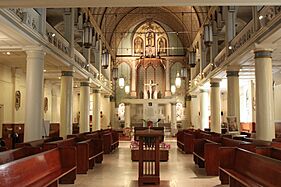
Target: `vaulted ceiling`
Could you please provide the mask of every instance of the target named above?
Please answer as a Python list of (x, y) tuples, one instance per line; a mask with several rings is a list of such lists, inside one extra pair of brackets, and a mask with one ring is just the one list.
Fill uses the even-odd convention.
[[(176, 6), (174, 7), (112, 7), (90, 8), (92, 14), (111, 47), (116, 48), (115, 44), (119, 45), (118, 44), (122, 38), (123, 34), (129, 31), (132, 27), (142, 23), (148, 20), (151, 20), (156, 22), (164, 28), (170, 28), (165, 32), (172, 32), (178, 35), (184, 47), (189, 47), (198, 31), (198, 30), (204, 21), (207, 15), (208, 7)], [(63, 32), (63, 9), (48, 9), (47, 16), (47, 21), (49, 22), (61, 32)]]

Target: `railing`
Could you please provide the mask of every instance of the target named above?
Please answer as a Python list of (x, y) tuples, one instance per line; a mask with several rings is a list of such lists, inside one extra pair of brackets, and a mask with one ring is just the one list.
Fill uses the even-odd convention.
[(229, 56), (242, 46), (253, 37), (255, 33), (254, 20), (251, 20), (242, 30), (238, 35), (236, 35), (234, 39), (230, 42), (231, 49), (229, 51), (228, 56)]
[(57, 31), (50, 25), (47, 22), (46, 26), (48, 41), (52, 44), (58, 49), (64, 53), (69, 56), (70, 53), (69, 52), (70, 45), (68, 41)]
[(226, 48), (223, 48), (219, 53), (214, 59), (214, 65), (215, 67), (219, 67), (225, 60), (226, 56)]
[(8, 10), (18, 17), (19, 20), (34, 30), (38, 32), (40, 32), (40, 20), (41, 16), (37, 11), (32, 8), (9, 8)]

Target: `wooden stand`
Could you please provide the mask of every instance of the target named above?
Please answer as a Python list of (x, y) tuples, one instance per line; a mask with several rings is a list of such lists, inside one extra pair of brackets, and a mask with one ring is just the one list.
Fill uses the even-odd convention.
[(160, 140), (163, 135), (163, 132), (155, 130), (147, 129), (148, 130), (139, 131), (135, 134), (139, 139), (139, 174), (138, 183), (141, 185), (149, 183), (159, 184), (160, 182), (160, 153), (159, 148)]

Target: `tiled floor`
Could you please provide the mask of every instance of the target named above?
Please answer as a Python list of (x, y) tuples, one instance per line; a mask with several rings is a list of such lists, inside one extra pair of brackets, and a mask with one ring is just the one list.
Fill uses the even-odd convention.
[[(93, 170), (89, 170), (87, 175), (78, 175), (74, 185), (59, 185), (61, 186), (70, 187), (74, 186), (85, 187), (130, 187), (137, 186), (138, 172), (138, 162), (131, 162), (130, 153), (129, 142), (120, 142), (119, 148), (113, 153), (108, 155), (104, 155), (104, 159), (103, 163), (95, 166)], [(171, 148), (168, 162), (164, 162), (159, 165), (161, 170), (160, 175), (161, 185), (159, 186), (166, 187), (206, 187), (221, 186), (218, 177), (209, 177), (205, 175), (204, 169), (200, 169), (194, 164), (192, 159), (192, 155), (182, 154), (177, 148), (175, 141), (169, 141)]]

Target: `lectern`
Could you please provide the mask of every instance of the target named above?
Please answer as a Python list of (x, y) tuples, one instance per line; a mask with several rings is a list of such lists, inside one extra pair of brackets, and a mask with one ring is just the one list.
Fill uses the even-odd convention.
[(160, 182), (160, 152), (159, 147), (160, 141), (161, 139), (164, 135), (163, 131), (154, 130), (150, 129), (146, 129), (148, 130), (143, 130), (136, 132), (135, 136), (137, 136), (139, 140), (139, 176), (138, 181), (140, 185), (141, 185), (149, 183), (159, 184)]

